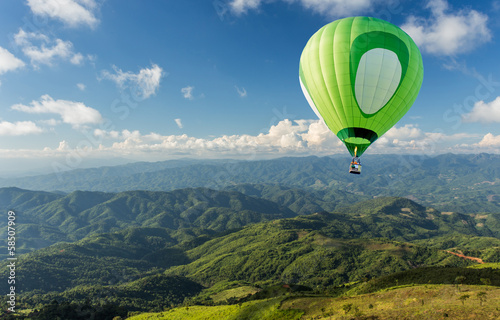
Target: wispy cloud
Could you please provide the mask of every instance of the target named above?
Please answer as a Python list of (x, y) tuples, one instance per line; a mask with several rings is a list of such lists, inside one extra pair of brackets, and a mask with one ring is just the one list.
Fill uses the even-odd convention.
[[(297, 3), (301, 5), (305, 8), (319, 14), (333, 18), (343, 17), (358, 14), (364, 12), (372, 12), (376, 6), (383, 4), (388, 5), (393, 3), (395, 1), (379, 0), (353, 0), (349, 1), (341, 0), (282, 0), (283, 2), (290, 3)], [(231, 0), (228, 4), (232, 13), (238, 15), (244, 14), (252, 10), (259, 10), (262, 4), (266, 3), (270, 3), (276, 0)]]
[(491, 40), (492, 34), (487, 25), (488, 19), (487, 15), (469, 8), (460, 10), (456, 12), (452, 12), (446, 0), (430, 0), (426, 7), (432, 12), (429, 18), (410, 16), (406, 22), (402, 27), (414, 40), (421, 49), (431, 54), (449, 56), (471, 51), (475, 49), (479, 46)]
[(0, 136), (17, 136), (33, 134), (38, 134), (44, 131), (43, 129), (37, 126), (34, 122), (30, 121), (9, 122), (5, 121), (0, 121)]
[(194, 99), (193, 94), (194, 87), (192, 86), (188, 86), (181, 89), (181, 93), (182, 93), (184, 98), (191, 100), (193, 100)]
[(50, 66), (54, 65), (55, 61), (59, 60), (68, 61), (73, 64), (77, 65), (81, 65), (86, 58), (80, 53), (75, 53), (74, 51), (72, 42), (59, 39), (51, 39), (47, 36), (41, 33), (30, 32), (26, 32), (21, 28), (14, 38), (15, 43), (20, 47), (22, 51), (31, 61), (33, 67), (37, 68), (42, 64)]
[[(418, 17), (411, 15), (402, 27), (415, 41), (421, 49), (432, 54), (447, 56), (472, 51), (480, 45), (491, 40), (493, 34), (487, 26), (488, 18), (486, 14), (468, 8), (457, 11), (453, 11), (446, 0), (431, 0), (427, 2), (426, 8), (430, 10), (431, 14), (429, 18)], [(306, 9), (331, 18), (338, 18), (373, 12), (377, 13), (377, 8), (392, 8), (398, 5), (399, 1), (383, 0), (353, 0), (349, 1), (341, 0), (280, 0), (289, 3), (297, 3)], [(277, 0), (231, 0), (228, 4), (229, 10), (236, 15), (246, 14), (250, 11), (258, 11), (266, 4)]]
[(33, 13), (34, 14), (43, 17), (47, 17), (59, 20), (71, 27), (75, 27), (85, 25), (94, 28), (99, 22), (95, 15), (95, 12), (97, 8), (97, 3), (93, 0), (28, 0), (27, 3)]
[(79, 90), (84, 91), (86, 88), (85, 84), (81, 83), (77, 83), (77, 85), (76, 85)]
[(176, 120), (175, 118), (175, 121), (178, 127), (181, 129), (183, 128), (183, 125), (181, 119), (177, 118)]
[(249, 10), (256, 9), (261, 5), (262, 0), (233, 0), (229, 2), (229, 5), (232, 11), (237, 14), (241, 14), (245, 13)]
[(235, 86), (236, 89), (239, 96), (241, 97), (245, 97), (247, 96), (247, 92), (245, 88), (241, 88), (241, 90), (239, 87)]
[(29, 106), (21, 104), (12, 105), (11, 109), (32, 114), (57, 114), (61, 116), (63, 122), (78, 127), (87, 124), (97, 124), (103, 121), (101, 114), (97, 110), (87, 106), (81, 102), (77, 102), (65, 100), (55, 100), (48, 95), (43, 95), (39, 101), (32, 101)]
[(141, 98), (146, 99), (155, 94), (159, 88), (161, 79), (164, 74), (163, 69), (156, 64), (152, 64), (151, 68), (143, 68), (136, 74), (129, 71), (125, 72), (115, 66), (112, 66), (114, 73), (112, 73), (107, 70), (103, 70), (101, 73), (102, 78), (110, 80), (116, 83), (121, 89), (130, 88), (132, 92)]

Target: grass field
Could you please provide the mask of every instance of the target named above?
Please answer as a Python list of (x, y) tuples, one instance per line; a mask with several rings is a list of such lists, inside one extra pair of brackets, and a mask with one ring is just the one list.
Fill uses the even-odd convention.
[[(346, 298), (303, 298), (289, 299), (281, 304), (283, 309), (300, 309), (305, 312), (303, 319), (416, 319), (500, 319), (500, 288), (495, 287), (477, 286), (425, 285), (396, 288), (374, 293)], [(462, 303), (461, 296), (469, 296)], [(485, 293), (477, 296), (481, 292)], [(479, 297), (483, 298), (481, 302)]]
[(471, 268), (478, 269), (485, 268), (500, 269), (500, 263), (485, 263), (483, 264), (478, 264), (470, 266), (467, 268)]
[(222, 302), (227, 300), (231, 298), (241, 298), (251, 294), (252, 295), (260, 291), (260, 290), (254, 287), (250, 286), (243, 286), (237, 288), (225, 290), (211, 296), (212, 300), (216, 303)]
[(351, 297), (330, 298), (326, 297), (294, 297), (278, 298), (246, 302), (239, 305), (210, 306), (194, 306), (177, 308), (161, 313), (146, 313), (128, 319), (135, 320), (224, 320), (228, 319), (269, 320), (319, 319), (405, 319), (409, 320), (432, 319), (455, 319), (459, 320), (472, 319), (484, 320), (489, 319), (495, 320), (500, 318), (500, 288), (484, 286), (420, 285), (388, 289), (379, 292)]
[(245, 319), (250, 320), (296, 320), (301, 319), (303, 312), (295, 309), (285, 310), (280, 309), (280, 305), (282, 298), (269, 299), (247, 302), (240, 305), (228, 305), (208, 307), (209, 306), (195, 306), (176, 308), (169, 311), (158, 313), (147, 313), (132, 317), (127, 319), (134, 320), (210, 320), (219, 320), (228, 319), (241, 320)]

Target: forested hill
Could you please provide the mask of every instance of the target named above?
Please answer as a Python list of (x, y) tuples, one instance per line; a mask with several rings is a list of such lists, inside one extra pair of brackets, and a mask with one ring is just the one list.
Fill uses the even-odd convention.
[[(195, 228), (217, 232), (238, 228), (254, 223), (322, 212), (333, 212), (337, 214), (362, 215), (365, 220), (375, 223), (393, 209), (387, 207), (386, 198), (371, 199), (370, 197), (333, 189), (312, 189), (304, 190), (276, 185), (244, 184), (232, 186), (220, 191), (204, 188), (186, 188), (167, 192), (157, 191), (129, 191), (117, 193), (78, 191), (66, 194), (24, 190), (17, 188), (0, 188), (0, 211), (14, 210), (17, 214), (16, 221), (18, 228), (19, 241), (17, 251), (21, 253), (44, 247), (60, 241), (72, 241), (81, 239), (91, 234), (115, 231), (130, 227), (160, 227), (172, 229)], [(409, 199), (395, 198), (400, 199), (394, 206), (395, 217), (404, 217), (405, 223), (436, 224), (447, 219), (455, 221), (468, 221), (468, 225), (480, 225), (481, 235), (491, 235), (489, 227), (497, 228), (496, 215), (476, 213), (472, 214), (448, 211), (444, 215), (438, 214), (437, 219), (415, 202), (403, 203)], [(1, 236), (6, 234), (5, 221), (0, 221)], [(377, 208), (376, 214), (367, 216), (365, 212), (373, 212)], [(400, 211), (401, 207), (407, 208), (408, 212)], [(379, 209), (379, 203), (384, 204)]]
[[(464, 271), (463, 267), (478, 263), (450, 254), (447, 250), (473, 254), (487, 262), (500, 262), (500, 216), (494, 214), (478, 217), (440, 211), (424, 207), (408, 199), (392, 197), (369, 200), (331, 213), (321, 212), (314, 214), (282, 218), (291, 212), (285, 209), (264, 221), (233, 229), (223, 223), (219, 233), (209, 227), (218, 219), (218, 215), (206, 215), (203, 226), (177, 229), (149, 226), (128, 227), (114, 232), (91, 234), (74, 243), (59, 243), (19, 257), (16, 263), (17, 278), (23, 301), (31, 306), (56, 300), (83, 303), (90, 297), (97, 297), (133, 310), (149, 310), (182, 303), (187, 297), (201, 303), (213, 303), (213, 293), (230, 285), (253, 287), (254, 293), (270, 286), (284, 283), (295, 284), (322, 290), (336, 290), (350, 283), (364, 283), (369, 279), (415, 268), (436, 267), (426, 276), (421, 274), (418, 281), (437, 283), (452, 283), (462, 272), (468, 272), (467, 282), (481, 285), (480, 278), (487, 278), (495, 285), (500, 285), (500, 276), (497, 271)], [(205, 196), (216, 204), (237, 207), (244, 211), (246, 205), (267, 205), (267, 202), (255, 202), (237, 193), (217, 192), (205, 191)], [(153, 204), (178, 198), (172, 205), (180, 205), (180, 200), (194, 202), (195, 189), (170, 193), (138, 192), (144, 198), (149, 197)], [(76, 209), (79, 205), (78, 196), (88, 196), (91, 192), (74, 195), (56, 200)], [(101, 194), (105, 203), (113, 203), (118, 195)], [(5, 278), (9, 270), (5, 261), (0, 276)], [(436, 276), (443, 271), (439, 267), (455, 267), (446, 269), (446, 277)], [(141, 203), (129, 200), (133, 208), (141, 208)], [(486, 225), (479, 224), (485, 219), (497, 222)], [(139, 213), (130, 210), (126, 216)], [(411, 280), (400, 276), (400, 282)], [(210, 292), (203, 295), (203, 290)]]
[(434, 157), (402, 155), (367, 155), (363, 157), (363, 172), (360, 176), (348, 174), (347, 167), (350, 159), (346, 157), (303, 157), (256, 161), (227, 161), (220, 160), (207, 162), (190, 160), (130, 164), (122, 166), (90, 169), (81, 169), (47, 175), (12, 179), (0, 179), (0, 186), (9, 187), (13, 186), (35, 190), (71, 192), (77, 190), (112, 192), (119, 192), (131, 190), (145, 190), (168, 191), (181, 188), (203, 187), (220, 190), (242, 184), (273, 184), (297, 189), (318, 190), (336, 190), (364, 195), (369, 197), (382, 196), (397, 196), (411, 198), (422, 204), (443, 210), (469, 212), (500, 212), (500, 155), (485, 154), (469, 155), (459, 155), (447, 154)]
[[(72, 241), (80, 239), (90, 234), (115, 231), (134, 226), (139, 227), (160, 227), (172, 229), (187, 228), (196, 228), (220, 231), (238, 228), (251, 223), (297, 216), (295, 212), (272, 201), (248, 196), (235, 191), (218, 191), (202, 188), (176, 190), (171, 192), (149, 191), (130, 191), (118, 193), (110, 193), (83, 191), (76, 191), (66, 195), (43, 192), (36, 192), (14, 188), (2, 188), (0, 192), (0, 210), (12, 210), (16, 212), (17, 235), (19, 239), (17, 249), (18, 253), (26, 252), (61, 241)], [(0, 221), (1, 236), (5, 236), (7, 219)]]

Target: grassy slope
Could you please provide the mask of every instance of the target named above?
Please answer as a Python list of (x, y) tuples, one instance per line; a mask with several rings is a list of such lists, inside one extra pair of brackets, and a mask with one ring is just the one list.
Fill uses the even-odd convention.
[[(299, 297), (279, 298), (247, 302), (241, 305), (236, 305), (207, 307), (197, 306), (177, 308), (161, 313), (148, 313), (129, 318), (135, 320), (157, 319), (162, 320), (215, 319), (219, 320), (232, 319), (326, 319), (379, 319), (441, 319), (446, 318), (459, 320), (466, 319), (500, 319), (500, 288), (480, 286), (463, 286), (458, 288), (452, 285), (424, 285), (394, 288), (374, 293), (350, 297), (331, 298), (327, 297)], [(481, 304), (476, 295), (480, 292), (486, 292), (486, 300)], [(471, 296), (463, 303), (458, 298), (463, 295)], [(352, 305), (348, 312), (347, 305)]]
[(224, 319), (271, 320), (291, 320), (300, 319), (303, 314), (303, 310), (283, 310), (279, 308), (282, 298), (273, 298), (275, 299), (253, 301), (244, 303), (240, 305), (226, 305), (213, 307), (201, 306), (196, 306), (176, 308), (162, 313), (148, 313), (129, 318), (127, 319), (134, 320), (164, 319), (173, 320), (220, 320)]

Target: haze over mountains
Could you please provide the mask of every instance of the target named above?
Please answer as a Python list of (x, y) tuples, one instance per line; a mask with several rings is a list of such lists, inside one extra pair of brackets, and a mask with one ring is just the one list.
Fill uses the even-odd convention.
[(151, 163), (134, 163), (122, 166), (81, 169), (38, 176), (0, 180), (0, 187), (16, 187), (33, 190), (70, 192), (78, 190), (112, 192), (135, 190), (169, 191), (181, 188), (203, 187), (219, 190), (241, 184), (276, 184), (288, 187), (317, 190), (334, 189), (373, 197), (378, 196), (399, 196), (411, 198), (423, 204), (449, 210), (471, 212), (481, 211), (494, 212), (500, 210), (500, 192), (498, 186), (500, 179), (500, 155), (484, 154), (473, 155), (467, 154), (456, 155), (448, 154), (434, 157), (402, 155), (368, 155), (363, 158), (363, 174), (358, 177), (347, 173), (348, 158), (338, 157), (327, 157), (283, 158), (271, 160), (251, 161), (214, 160), (206, 162), (194, 160), (179, 160)]

